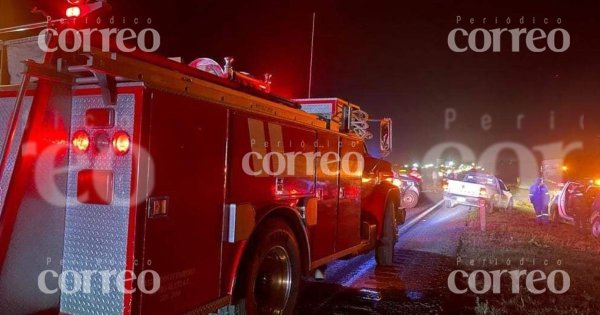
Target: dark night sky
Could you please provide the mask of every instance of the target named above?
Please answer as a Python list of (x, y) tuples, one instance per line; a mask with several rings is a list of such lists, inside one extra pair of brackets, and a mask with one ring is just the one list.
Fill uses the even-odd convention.
[[(514, 141), (530, 146), (559, 141), (590, 139), (593, 120), (597, 121), (600, 98), (600, 68), (599, 5), (593, 1), (576, 4), (563, 1), (295, 1), (149, 1), (110, 1), (114, 8), (112, 14), (120, 18), (152, 17), (152, 26), (161, 33), (161, 53), (168, 56), (183, 56), (188, 62), (197, 57), (211, 57), (219, 61), (225, 56), (236, 56), (236, 69), (260, 75), (266, 72), (272, 72), (275, 92), (287, 97), (305, 97), (307, 89), (312, 11), (317, 12), (317, 19), (313, 97), (337, 96), (359, 104), (374, 117), (392, 116), (395, 124), (395, 151), (392, 157), (398, 161), (419, 160), (432, 145), (446, 141), (458, 141), (470, 146), (477, 154), (496, 141)], [(564, 53), (544, 52), (454, 53), (447, 46), (447, 34), (457, 26), (455, 20), (458, 14), (465, 21), (472, 16), (477, 19), (476, 26), (463, 22), (458, 26), (470, 30), (477, 27), (540, 28), (549, 31), (556, 27), (556, 18), (562, 18), (561, 26), (571, 35), (571, 47)], [(0, 27), (36, 20), (27, 11), (36, 4), (53, 15), (59, 15), (63, 5), (60, 0), (0, 0)], [(443, 116), (446, 108), (456, 108), (459, 118), (449, 131), (444, 130)], [(489, 112), (494, 119), (491, 131), (483, 131), (480, 126), (480, 116)], [(481, 19), (485, 17), (489, 19), (512, 17), (513, 23), (482, 26)], [(549, 111), (556, 111), (557, 130), (548, 130)], [(586, 132), (577, 131), (579, 115), (586, 113)], [(516, 118), (519, 113), (525, 113), (522, 130), (516, 130)], [(528, 21), (520, 26), (516, 20), (524, 15)], [(510, 40), (502, 42), (504, 50), (510, 50)], [(549, 25), (542, 25), (541, 20), (546, 17), (552, 21)], [(535, 25), (530, 21), (534, 16), (538, 20)]]

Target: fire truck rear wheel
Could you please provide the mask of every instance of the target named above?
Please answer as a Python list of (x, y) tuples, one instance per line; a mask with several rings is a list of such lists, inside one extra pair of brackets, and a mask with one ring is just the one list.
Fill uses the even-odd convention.
[(240, 304), (240, 314), (254, 315), (273, 314), (281, 315), (293, 313), (298, 295), (301, 275), (301, 265), (299, 247), (293, 232), (286, 222), (281, 219), (272, 219), (260, 226), (260, 232), (250, 246), (247, 259), (244, 263), (246, 267), (244, 272), (245, 278), (242, 284), (243, 288)]
[(396, 234), (397, 230), (396, 229), (397, 226), (395, 218), (395, 205), (392, 201), (388, 200), (385, 207), (383, 227), (382, 236), (377, 246), (375, 258), (378, 266), (391, 266), (393, 263), (393, 259), (394, 247), (397, 239)]

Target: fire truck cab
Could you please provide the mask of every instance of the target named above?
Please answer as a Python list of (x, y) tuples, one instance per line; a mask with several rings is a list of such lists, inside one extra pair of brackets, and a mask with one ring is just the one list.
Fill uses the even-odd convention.
[[(56, 313), (69, 314), (203, 314), (237, 308), (249, 314), (290, 314), (294, 309), (301, 277), (337, 259), (376, 250), (378, 264), (391, 264), (397, 225), (404, 220), (399, 189), (391, 183), (393, 176), (390, 164), (367, 153), (363, 130), (356, 125), (365, 120), (358, 106), (339, 99), (328, 99), (327, 103), (335, 107), (330, 118), (300, 110), (312, 100), (287, 100), (268, 93), (268, 83), (235, 71), (229, 59), (221, 77), (153, 54), (104, 52), (95, 46), (89, 51), (47, 53), (42, 63), (28, 60), (19, 85), (0, 86), (0, 314)], [(387, 150), (391, 145), (389, 120), (382, 129), (382, 146)]]

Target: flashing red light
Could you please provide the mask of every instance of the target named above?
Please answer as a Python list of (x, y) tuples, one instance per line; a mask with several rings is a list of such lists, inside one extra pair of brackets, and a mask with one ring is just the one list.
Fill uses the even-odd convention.
[(72, 140), (73, 147), (77, 152), (81, 153), (85, 153), (88, 149), (90, 144), (90, 140), (89, 136), (85, 131), (81, 130), (74, 133)]
[(129, 150), (130, 146), (130, 138), (128, 134), (126, 132), (122, 131), (116, 131), (113, 137), (113, 141), (112, 141), (114, 152), (118, 155), (122, 155), (126, 154)]
[(66, 10), (66, 17), (70, 18), (74, 18), (79, 17), (81, 13), (81, 9), (77, 6), (72, 6), (74, 7), (68, 7)]

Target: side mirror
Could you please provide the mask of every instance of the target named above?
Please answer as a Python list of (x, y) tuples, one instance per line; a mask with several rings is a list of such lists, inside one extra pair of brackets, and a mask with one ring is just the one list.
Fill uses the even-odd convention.
[(380, 134), (379, 132), (380, 140), (380, 150), (383, 156), (390, 154), (392, 150), (392, 122), (390, 118), (383, 118), (380, 123)]

